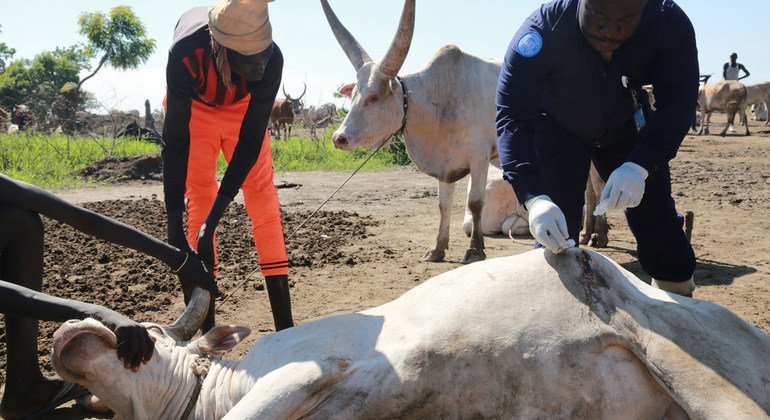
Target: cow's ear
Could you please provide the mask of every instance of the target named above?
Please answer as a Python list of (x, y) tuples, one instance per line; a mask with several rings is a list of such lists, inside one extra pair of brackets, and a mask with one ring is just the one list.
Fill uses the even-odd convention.
[(349, 83), (340, 87), (338, 92), (342, 95), (348, 97), (348, 98), (352, 98), (352, 94), (353, 90), (356, 85), (355, 83)]
[(208, 355), (217, 357), (226, 351), (231, 349), (235, 346), (251, 333), (250, 329), (246, 327), (231, 325), (226, 326), (216, 326), (204, 335), (196, 340), (191, 342), (187, 345), (187, 349), (194, 353), (202, 355)]

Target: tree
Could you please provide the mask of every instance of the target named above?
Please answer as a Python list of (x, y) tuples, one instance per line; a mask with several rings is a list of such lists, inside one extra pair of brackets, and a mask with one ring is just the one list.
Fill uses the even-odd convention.
[(35, 114), (39, 122), (44, 120), (51, 104), (56, 98), (63, 86), (68, 83), (75, 83), (79, 81), (78, 73), (88, 65), (88, 60), (82, 48), (73, 46), (40, 53), (31, 60), (19, 59), (9, 62), (4, 72), (0, 72), (0, 106), (10, 111), (15, 106), (21, 104), (27, 104)]
[[(6, 65), (7, 61), (11, 59), (16, 53), (15, 49), (11, 48), (4, 43), (0, 41), (0, 74), (5, 73)], [(0, 32), (2, 33), (1, 29)], [(1, 24), (0, 27), (1, 28)]]
[(74, 131), (75, 114), (82, 100), (81, 93), (81, 87), (86, 81), (95, 76), (100, 69), (106, 64), (121, 70), (133, 69), (146, 62), (155, 49), (155, 40), (147, 38), (145, 27), (129, 6), (119, 6), (112, 9), (108, 16), (100, 12), (82, 14), (78, 20), (80, 31), (88, 40), (84, 52), (89, 59), (96, 56), (100, 57), (95, 69), (88, 75), (77, 82), (74, 88), (68, 87), (61, 91), (53, 108), (56, 119), (61, 125), (64, 132), (70, 134)]
[(98, 64), (92, 73), (80, 80), (76, 89), (80, 90), (81, 85), (91, 78), (106, 64), (121, 70), (134, 69), (146, 62), (155, 49), (155, 40), (147, 38), (145, 27), (129, 6), (119, 6), (111, 9), (109, 17), (100, 12), (88, 13), (81, 15), (78, 21), (81, 34), (87, 37), (88, 41), (86, 52), (92, 56), (101, 55)]

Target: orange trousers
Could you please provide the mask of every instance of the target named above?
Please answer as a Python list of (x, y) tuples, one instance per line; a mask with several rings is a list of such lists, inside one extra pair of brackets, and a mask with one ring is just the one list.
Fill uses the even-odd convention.
[[(229, 165), (238, 141), (240, 129), (249, 101), (249, 96), (238, 102), (227, 106), (211, 107), (192, 100), (190, 127), (190, 145), (186, 185), (188, 224), (188, 240), (193, 247), (197, 248), (197, 235), (215, 200), (218, 190), (216, 175), (217, 160), (221, 151)], [(241, 188), (243, 192), (246, 210), (252, 224), (252, 231), (262, 274), (268, 276), (288, 274), (288, 263), (282, 227), (277, 190), (274, 185), (272, 160), (269, 134), (266, 132), (258, 159), (246, 178)], [(216, 260), (216, 235), (214, 246)]]

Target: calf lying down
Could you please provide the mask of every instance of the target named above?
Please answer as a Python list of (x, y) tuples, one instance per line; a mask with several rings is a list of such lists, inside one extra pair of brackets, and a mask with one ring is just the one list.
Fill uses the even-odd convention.
[[(55, 335), (52, 363), (61, 377), (83, 384), (123, 418), (179, 419), (189, 405), (193, 419), (302, 418), (468, 418), (472, 417), (533, 418), (767, 418), (770, 406), (770, 337), (719, 305), (674, 295), (652, 288), (601, 254), (574, 248), (559, 256), (538, 249), (524, 254), (471, 264), (434, 277), (390, 303), (361, 312), (328, 317), (261, 338), (241, 360), (212, 360), (206, 376), (199, 372), (207, 354), (217, 355), (241, 341), (247, 329), (221, 325), (193, 342), (180, 342), (156, 324), (146, 324), (157, 341), (155, 356), (135, 374), (116, 359), (114, 334), (95, 320), (65, 322)], [(200, 393), (194, 393), (201, 377)]]
[[(520, 204), (513, 189), (509, 183), (503, 179), (503, 174), (500, 168), (490, 165), (488, 169), (487, 179), (484, 194), (484, 205), (482, 209), (480, 225), (481, 234), (485, 236), (493, 236), (501, 234), (508, 236), (529, 235), (528, 213), (524, 206)], [(473, 219), (471, 211), (466, 207), (462, 228), (468, 237), (472, 237)], [(468, 182), (467, 191), (470, 197), (472, 182)]]

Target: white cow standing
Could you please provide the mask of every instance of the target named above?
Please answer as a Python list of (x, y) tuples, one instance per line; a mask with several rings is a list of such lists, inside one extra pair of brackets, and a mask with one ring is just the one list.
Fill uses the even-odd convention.
[(312, 105), (301, 110), (299, 114), (294, 116), (298, 119), (308, 128), (309, 128), (311, 137), (317, 139), (316, 128), (324, 128), (330, 123), (334, 122), (334, 119), (337, 115), (337, 109), (335, 104), (331, 103), (326, 103), (318, 106)]
[(334, 146), (340, 149), (350, 150), (360, 147), (376, 149), (401, 129), (407, 151), (415, 166), (422, 172), (438, 179), (440, 220), (437, 238), (434, 245), (422, 258), (426, 261), (442, 261), (448, 248), (450, 219), (455, 183), (470, 173), (471, 189), (466, 201), (473, 220), (470, 246), (463, 259), (464, 264), (485, 259), (484, 240), (480, 227), (487, 171), (491, 159), (496, 156), (495, 108), (494, 96), (502, 61), (485, 60), (465, 53), (452, 44), (437, 51), (425, 68), (415, 73), (398, 77), (398, 73), (408, 53), (414, 30), (415, 0), (406, 0), (396, 36), (381, 62), (376, 63), (337, 18), (326, 0), (321, 0), (323, 9), (336, 38), (357, 72), (357, 82), (344, 86), (339, 92), (352, 98), (351, 110), (333, 136)]
[[(648, 285), (602, 255), (575, 247), (560, 255), (540, 250), (465, 266), (429, 279), (394, 301), (366, 311), (325, 318), (262, 337), (241, 360), (212, 360), (198, 393), (194, 393), (206, 352), (217, 354), (239, 342), (247, 331), (234, 327), (217, 327), (194, 342), (175, 341), (168, 331), (147, 323), (156, 343), (154, 357), (136, 373), (125, 369), (114, 353), (115, 335), (95, 320), (65, 322), (55, 335), (52, 362), (61, 377), (84, 385), (123, 418), (177, 419), (191, 406), (189, 419), (384, 418), (561, 418), (760, 419), (770, 415), (770, 337), (719, 305), (670, 294)], [(207, 293), (198, 290), (191, 306), (205, 310)], [(195, 331), (204, 311), (199, 311), (188, 331)]]
[(734, 121), (735, 114), (739, 113), (741, 123), (745, 125), (745, 135), (749, 137), (750, 133), (746, 112), (748, 92), (746, 86), (736, 81), (722, 81), (715, 83), (706, 83), (699, 88), (698, 107), (701, 113), (701, 126), (698, 134), (709, 134), (709, 129), (711, 114), (715, 111), (727, 113), (728, 117), (728, 121), (720, 135), (724, 137), (729, 127)]

